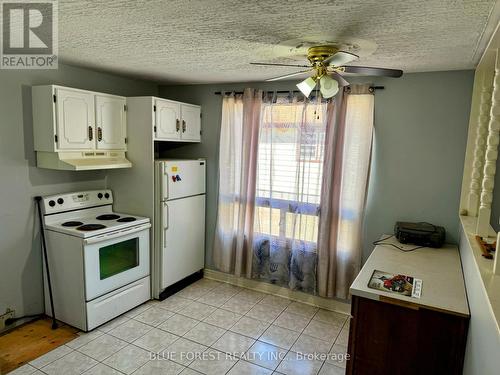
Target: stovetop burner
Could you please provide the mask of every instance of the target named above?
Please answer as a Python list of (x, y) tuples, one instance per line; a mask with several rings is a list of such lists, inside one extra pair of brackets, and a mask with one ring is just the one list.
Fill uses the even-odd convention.
[(134, 217), (124, 217), (117, 220), (119, 222), (131, 222), (136, 221), (136, 218)]
[(75, 229), (82, 231), (91, 231), (106, 228), (106, 226), (102, 224), (86, 224), (78, 227)]
[(77, 221), (67, 221), (69, 222), (65, 222), (61, 224), (64, 227), (72, 227), (79, 226), (83, 225), (83, 222)]
[(112, 220), (119, 219), (120, 217), (119, 215), (113, 214), (104, 214), (96, 217), (97, 220)]

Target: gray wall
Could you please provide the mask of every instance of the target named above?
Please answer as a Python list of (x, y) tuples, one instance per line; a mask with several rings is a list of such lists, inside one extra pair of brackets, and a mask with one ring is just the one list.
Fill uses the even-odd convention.
[(385, 83), (388, 90), (376, 96), (375, 113), (375, 134), (373, 158), (365, 222), (365, 236), (364, 253), (366, 257), (372, 249), (371, 243), (383, 233), (392, 233), (394, 222), (398, 220), (425, 221), (446, 227), (448, 242), (459, 243), (459, 222), (458, 213), (473, 82), (473, 71), (455, 71), (409, 74), (400, 79)]
[[(378, 79), (351, 79), (352, 82), (370, 82), (385, 86), (385, 90), (377, 91), (375, 103), (375, 137), (372, 166), (366, 212), (363, 252), (365, 260), (373, 247), (371, 243), (384, 233), (392, 233), (395, 220), (427, 221), (446, 227), (449, 242), (458, 243), (458, 209), (473, 78), (473, 71), (454, 71), (407, 74), (399, 79), (382, 78)], [(212, 269), (212, 246), (216, 215), (216, 206), (218, 147), (221, 112), (221, 97), (214, 95), (215, 91), (240, 91), (246, 87), (252, 87), (270, 90), (285, 90), (294, 89), (294, 82), (268, 82), (213, 85), (160, 86), (160, 96), (202, 105), (202, 143), (170, 149), (163, 155), (181, 157), (204, 157), (208, 159), (207, 172), (207, 266)]]
[(137, 95), (156, 95), (159, 87), (155, 84), (63, 65), (59, 65), (59, 70), (19, 71), (0, 70), (0, 262), (0, 314), (8, 308), (14, 309), (17, 316), (40, 313), (43, 309), (42, 272), (38, 222), (35, 218), (35, 207), (32, 198), (37, 195), (43, 195), (76, 190), (103, 188), (105, 184), (105, 171), (78, 172), (45, 170), (36, 168), (36, 161), (33, 149), (33, 140), (31, 98), (31, 85), (56, 84), (128, 96)]

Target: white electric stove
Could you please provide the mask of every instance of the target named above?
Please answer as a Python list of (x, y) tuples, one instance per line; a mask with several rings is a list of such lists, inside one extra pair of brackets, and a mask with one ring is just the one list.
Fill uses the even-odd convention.
[[(149, 218), (113, 212), (113, 195), (109, 189), (61, 194), (44, 197), (42, 201), (42, 208), (46, 233), (48, 257), (54, 300), (55, 318), (87, 332), (150, 299), (150, 254), (149, 231), (151, 226)], [(47, 314), (52, 316), (46, 280), (45, 276), (45, 309)]]

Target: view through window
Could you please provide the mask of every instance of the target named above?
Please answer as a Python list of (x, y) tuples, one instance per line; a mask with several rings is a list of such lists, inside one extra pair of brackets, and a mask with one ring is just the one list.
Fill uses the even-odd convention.
[(264, 104), (259, 139), (256, 198), (256, 210), (254, 231), (283, 241), (298, 240), (309, 242), (315, 251), (318, 234), (319, 210), (325, 143), (326, 103), (291, 102), (290, 101)]

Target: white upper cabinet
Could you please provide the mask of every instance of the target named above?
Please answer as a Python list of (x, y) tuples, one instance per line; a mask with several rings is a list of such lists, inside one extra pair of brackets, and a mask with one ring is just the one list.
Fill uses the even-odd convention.
[(154, 130), (156, 139), (163, 140), (179, 140), (181, 137), (181, 129), (180, 125), (181, 117), (181, 104), (177, 102), (173, 102), (169, 101), (156, 99), (154, 108), (155, 114), (155, 126)]
[(181, 138), (185, 140), (189, 140), (193, 141), (198, 142), (200, 141), (201, 119), (200, 117), (201, 113), (201, 108), (198, 106), (182, 104), (181, 107), (182, 121), (181, 125), (182, 133)]
[(91, 93), (68, 89), (62, 89), (56, 88), (55, 93), (57, 99), (55, 109), (57, 116), (56, 120), (57, 124), (57, 137), (58, 149), (69, 150), (93, 149), (94, 145), (94, 98)]
[(127, 145), (126, 97), (124, 97), (52, 85), (45, 86), (33, 86), (32, 92), (34, 138), (35, 150), (41, 152), (51, 152), (94, 151), (98, 150), (107, 151), (126, 151)]
[(186, 142), (200, 142), (201, 119), (200, 118), (201, 110), (200, 106), (163, 99), (154, 98), (154, 136), (155, 140), (175, 141)]
[(106, 150), (126, 150), (126, 98), (110, 96), (108, 95), (95, 95), (96, 121), (96, 141), (97, 149)]

